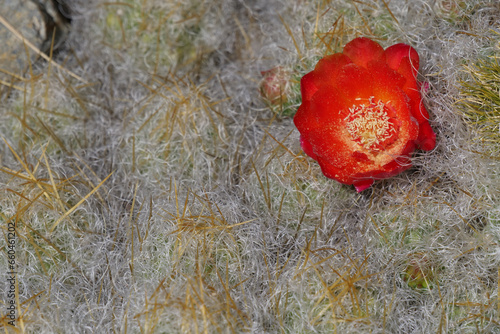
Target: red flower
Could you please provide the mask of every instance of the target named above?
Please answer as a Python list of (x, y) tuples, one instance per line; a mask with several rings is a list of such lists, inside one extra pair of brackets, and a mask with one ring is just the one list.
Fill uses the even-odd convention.
[(301, 145), (305, 153), (318, 162), (325, 176), (346, 184), (353, 184), (359, 192), (371, 186), (375, 179), (381, 179), (393, 176), (411, 167), (411, 155), (415, 148), (430, 150), (435, 147), (435, 135), (428, 122), (428, 113), (423, 105), (420, 93), (420, 84), (416, 79), (419, 63), (419, 55), (410, 45), (396, 44), (384, 50), (379, 44), (367, 38), (357, 38), (345, 45), (343, 52), (330, 55), (320, 60), (313, 71), (305, 75), (301, 80), (302, 103), (294, 118), (294, 122), (301, 135)]

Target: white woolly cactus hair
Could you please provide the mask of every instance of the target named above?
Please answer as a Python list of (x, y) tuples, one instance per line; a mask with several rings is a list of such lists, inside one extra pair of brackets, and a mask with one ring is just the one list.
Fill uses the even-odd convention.
[[(0, 206), (2, 283), (0, 293), (3, 330), (12, 333), (108, 333), (451, 333), (500, 332), (500, 200), (498, 116), (500, 108), (498, 68), (500, 7), (496, 0), (238, 1), (161, 0), (108, 2), (65, 1), (71, 11), (71, 22), (64, 46), (48, 61), (36, 59), (36, 52), (14, 36), (15, 31), (37, 38), (29, 26), (2, 27), (1, 35), (21, 51), (1, 54), (0, 121)], [(370, 37), (385, 47), (402, 42), (413, 46), (421, 57), (419, 77), (429, 87), (423, 96), (438, 143), (432, 152), (416, 152), (413, 168), (393, 178), (381, 181), (362, 193), (324, 177), (316, 163), (302, 152), (292, 118), (301, 101), (299, 81), (324, 55), (341, 51), (344, 44), (358, 36)], [(261, 72), (280, 66), (288, 73), (287, 89), (278, 103), (266, 101), (261, 92)], [(15, 297), (9, 295), (9, 240), (15, 240)], [(7, 22), (15, 18), (7, 1), (0, 2), (0, 16)], [(9, 325), (7, 305), (16, 304), (15, 329)], [(15, 239), (9, 238), (9, 223), (15, 223)]]

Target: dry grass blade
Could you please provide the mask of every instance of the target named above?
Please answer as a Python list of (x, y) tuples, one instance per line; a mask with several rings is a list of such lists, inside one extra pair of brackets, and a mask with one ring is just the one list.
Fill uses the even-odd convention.
[(94, 189), (81, 199), (80, 201), (67, 211), (54, 223), (50, 230), (52, 233), (59, 223), (74, 211), (86, 200), (102, 186), (107, 179), (114, 173), (112, 171), (109, 175), (96, 186), (95, 185)]
[(3, 86), (11, 87), (19, 91), (24, 92), (25, 92), (25, 89), (19, 86), (12, 84), (14, 83), (3, 81), (5, 80), (0, 80), (0, 84), (5, 85)]
[(292, 39), (292, 40), (297, 52), (297, 54), (300, 60), (303, 61), (302, 56), (302, 54), (299, 45), (296, 40), (294, 36), (292, 31), (289, 26), (284, 20), (281, 15), (279, 17), (281, 21), (288, 33)]

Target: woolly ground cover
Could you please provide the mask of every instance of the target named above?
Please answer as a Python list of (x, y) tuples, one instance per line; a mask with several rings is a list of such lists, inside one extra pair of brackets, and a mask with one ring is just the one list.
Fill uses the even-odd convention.
[[(232, 0), (128, 0), (113, 2), (75, 0), (68, 3), (73, 17), (65, 45), (51, 61), (37, 60), (36, 52), (18, 40), (19, 54), (2, 51), (0, 99), (0, 222), (2, 229), (0, 267), (4, 278), (0, 285), (2, 330), (11, 333), (459, 333), (500, 333), (500, 182), (499, 175), (500, 65), (500, 4), (493, 0), (236, 1)], [(360, 193), (323, 176), (317, 164), (302, 152), (292, 118), (300, 102), (299, 80), (322, 56), (340, 51), (345, 43), (358, 36), (371, 37), (385, 47), (402, 41), (414, 47), (422, 58), (419, 79), (426, 82), (423, 95), (438, 142), (434, 151), (415, 153), (413, 168)], [(277, 104), (265, 100), (259, 90), (263, 71), (280, 66), (289, 74), (284, 96)], [(8, 224), (15, 222), (16, 328), (8, 326)], [(14, 27), (27, 34), (31, 27)], [(2, 36), (13, 33), (2, 29)]]

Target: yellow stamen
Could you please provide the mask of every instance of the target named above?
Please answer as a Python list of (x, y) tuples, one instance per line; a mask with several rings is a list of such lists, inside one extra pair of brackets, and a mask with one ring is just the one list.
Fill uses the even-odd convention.
[(349, 114), (344, 119), (346, 122), (346, 128), (349, 133), (356, 142), (366, 149), (377, 151), (381, 150), (380, 145), (383, 141), (387, 140), (396, 131), (394, 125), (390, 122), (390, 118), (388, 114), (386, 105), (381, 101), (375, 102), (373, 96), (369, 98), (369, 104), (353, 105), (353, 107), (349, 109)]

